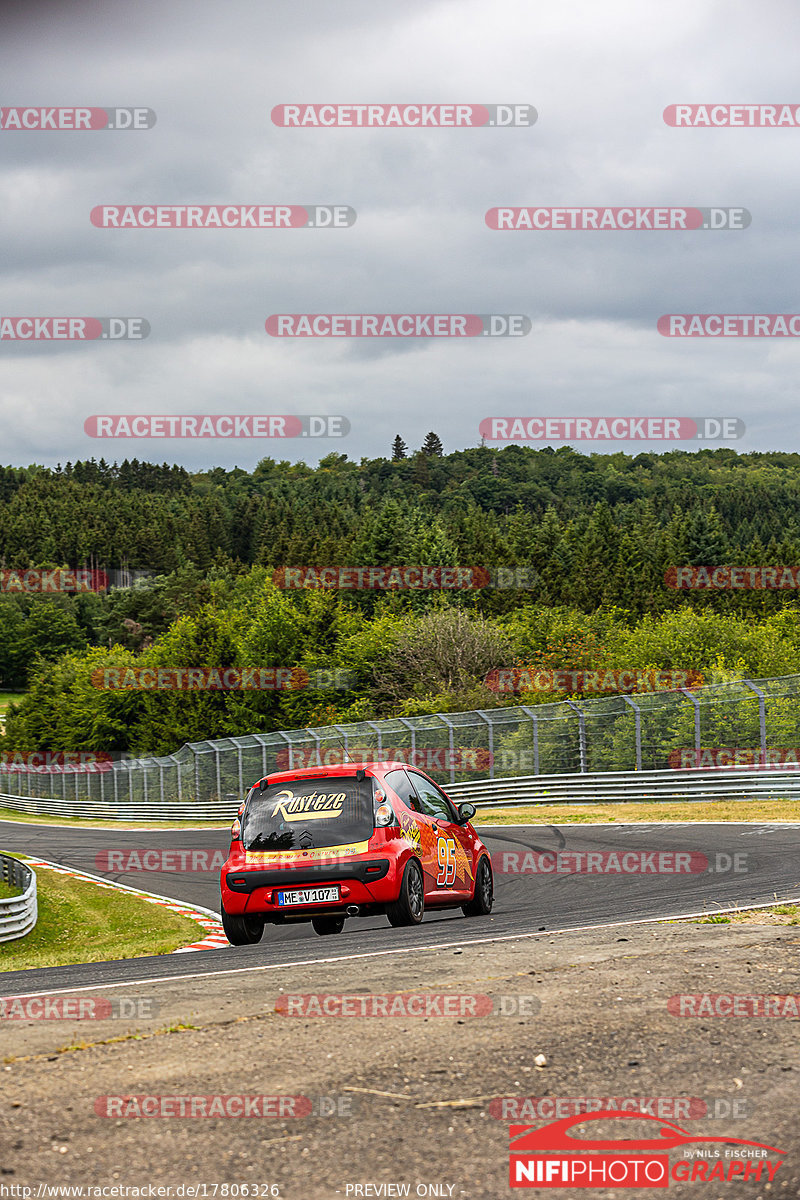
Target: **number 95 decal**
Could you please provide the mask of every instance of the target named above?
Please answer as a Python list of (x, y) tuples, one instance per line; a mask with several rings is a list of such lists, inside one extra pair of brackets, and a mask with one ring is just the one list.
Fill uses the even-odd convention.
[(437, 842), (437, 854), (439, 870), (437, 881), (437, 887), (451, 887), (456, 875), (456, 863), (455, 840), (451, 838), (438, 837)]

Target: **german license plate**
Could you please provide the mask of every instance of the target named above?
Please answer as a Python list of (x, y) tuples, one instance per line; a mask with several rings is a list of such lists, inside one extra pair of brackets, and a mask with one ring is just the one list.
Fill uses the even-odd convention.
[(334, 902), (339, 900), (339, 886), (331, 886), (289, 891), (282, 891), (278, 893), (278, 906), (290, 906), (312, 904), (320, 904)]

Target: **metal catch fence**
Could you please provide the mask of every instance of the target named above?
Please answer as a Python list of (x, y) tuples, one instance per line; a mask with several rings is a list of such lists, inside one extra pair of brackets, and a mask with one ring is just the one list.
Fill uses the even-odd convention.
[(525, 777), (571, 777), (573, 792), (579, 780), (611, 773), (660, 773), (678, 789), (689, 774), (710, 770), (722, 779), (726, 767), (760, 766), (763, 771), (800, 769), (800, 675), (777, 679), (734, 681), (696, 688), (449, 713), (264, 733), (191, 743), (171, 755), (99, 763), (92, 769), (49, 771), (7, 769), (0, 777), (0, 803), (29, 812), (46, 811), (88, 815), (89, 811), (115, 816), (139, 814), (180, 819), (211, 817), (228, 812), (256, 779), (271, 772), (306, 766), (394, 758), (417, 765), (438, 782), (459, 792), (477, 781), (510, 782)]

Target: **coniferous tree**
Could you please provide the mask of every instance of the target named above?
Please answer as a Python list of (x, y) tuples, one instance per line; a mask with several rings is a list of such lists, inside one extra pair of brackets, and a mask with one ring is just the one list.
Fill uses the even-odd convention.
[(442, 457), (444, 453), (442, 441), (435, 432), (431, 431), (426, 435), (426, 437), (421, 448), (421, 453), (431, 456)]
[(398, 461), (407, 458), (407, 445), (398, 433), (394, 440), (392, 448), (392, 461)]

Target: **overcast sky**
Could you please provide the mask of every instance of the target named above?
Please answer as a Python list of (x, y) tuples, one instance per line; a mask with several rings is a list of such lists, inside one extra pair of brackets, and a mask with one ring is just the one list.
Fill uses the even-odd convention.
[[(142, 316), (153, 328), (145, 342), (0, 343), (0, 462), (21, 464), (103, 456), (251, 468), (264, 455), (313, 462), (335, 449), (354, 459), (388, 454), (396, 432), (415, 450), (432, 428), (450, 451), (480, 444), (479, 421), (487, 416), (725, 416), (745, 421), (740, 450), (799, 449), (797, 339), (666, 339), (655, 328), (662, 313), (800, 313), (797, 260), (800, 128), (674, 129), (663, 123), (662, 110), (672, 103), (786, 103), (800, 106), (800, 16), (793, 0), (672, 0), (558, 0), (451, 0), (335, 0), (153, 0), (53, 3), (0, 3), (2, 106), (142, 106), (156, 111), (157, 124), (147, 131), (0, 132), (0, 314), (7, 316)], [(277, 313), (519, 313), (531, 317), (531, 333), (518, 339), (280, 339), (267, 336), (263, 322)], [(753, 223), (744, 231), (492, 232), (483, 217), (494, 206), (739, 206), (750, 211)], [(277, 103), (528, 103), (539, 112), (532, 128), (280, 129), (269, 116)], [(343, 439), (97, 440), (84, 434), (91, 414), (342, 414), (353, 428)], [(102, 229), (89, 222), (96, 204), (348, 204), (358, 212), (355, 225), (344, 229)], [(622, 442), (612, 449), (670, 449), (665, 443)]]

